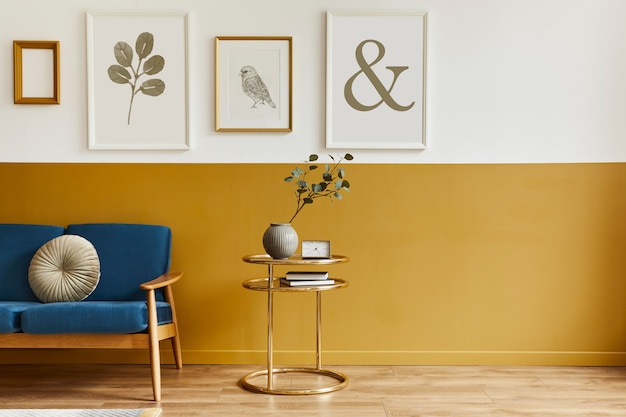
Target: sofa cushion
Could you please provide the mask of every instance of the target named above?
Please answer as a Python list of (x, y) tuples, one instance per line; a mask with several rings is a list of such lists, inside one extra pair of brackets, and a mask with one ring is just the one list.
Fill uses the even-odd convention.
[[(125, 302), (113, 301), (81, 301), (79, 302), (70, 302), (41, 304), (28, 308), (22, 313), (21, 324), (22, 329), (25, 333), (48, 334), (69, 334), (73, 333), (82, 334), (88, 333), (95, 334), (109, 334), (136, 333), (146, 331), (148, 327), (148, 316), (146, 302), (136, 301)], [(172, 321), (171, 306), (165, 302), (157, 302), (157, 311), (159, 324), (164, 324)]]
[(24, 224), (0, 224), (0, 301), (38, 301), (31, 289), (28, 282), (28, 270), (31, 259), (38, 249), (46, 242), (64, 233), (64, 228), (59, 226)]
[(100, 265), (98, 255), (93, 245), (86, 239), (80, 236), (72, 235), (64, 235), (53, 239), (44, 244), (35, 254), (30, 264), (28, 278), (31, 288), (39, 300), (46, 303), (53, 302), (81, 301), (91, 294), (98, 284), (100, 276)]
[[(152, 280), (169, 271), (171, 243), (171, 230), (166, 226), (139, 224), (102, 223), (91, 224), (72, 224), (67, 227), (66, 233), (81, 236), (89, 240), (97, 250), (101, 266), (101, 277), (98, 286), (86, 300), (91, 301), (107, 301), (118, 300), (122, 301), (141, 300), (145, 301), (146, 293), (138, 287), (142, 283)], [(157, 291), (157, 300), (163, 300), (162, 291)]]
[(0, 334), (7, 333), (13, 333), (21, 331), (21, 315), (26, 309), (41, 304), (38, 302), (2, 301), (0, 302)]

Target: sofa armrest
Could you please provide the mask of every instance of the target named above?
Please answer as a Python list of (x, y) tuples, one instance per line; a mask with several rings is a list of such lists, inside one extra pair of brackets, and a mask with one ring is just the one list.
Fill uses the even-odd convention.
[(141, 284), (140, 288), (147, 291), (165, 287), (170, 285), (176, 282), (181, 278), (183, 274), (182, 272), (175, 271), (173, 272), (169, 272), (162, 275), (150, 281)]

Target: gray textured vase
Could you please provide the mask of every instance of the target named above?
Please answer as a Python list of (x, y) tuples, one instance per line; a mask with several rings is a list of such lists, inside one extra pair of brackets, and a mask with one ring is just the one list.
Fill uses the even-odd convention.
[(268, 229), (264, 232), (263, 239), (263, 245), (266, 252), (268, 254), (275, 259), (284, 259), (294, 254), (297, 249), (299, 240), (296, 232), (293, 228), (290, 223), (271, 223)]

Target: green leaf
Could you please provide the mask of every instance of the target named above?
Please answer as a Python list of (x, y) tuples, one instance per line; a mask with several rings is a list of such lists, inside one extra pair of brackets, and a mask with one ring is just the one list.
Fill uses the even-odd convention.
[(114, 47), (114, 52), (115, 58), (120, 65), (124, 67), (130, 67), (132, 63), (133, 55), (133, 51), (129, 44), (125, 42), (121, 41), (116, 43)]
[(159, 96), (164, 92), (165, 88), (165, 84), (162, 80), (158, 79), (152, 79), (146, 81), (141, 84), (140, 91), (144, 94), (150, 96)]
[(129, 72), (123, 67), (119, 65), (111, 65), (108, 69), (108, 74), (110, 79), (114, 82), (120, 84), (127, 84), (125, 83), (131, 84), (130, 79), (131, 81), (131, 76)]
[[(295, 192), (297, 199), (297, 207), (295, 212), (290, 221), (291, 223), (305, 205), (311, 204), (318, 198), (326, 197), (334, 203), (334, 199), (342, 200), (341, 190), (350, 191), (350, 184), (345, 178), (345, 170), (339, 165), (345, 160), (352, 160), (353, 156), (347, 153), (342, 156), (328, 155), (332, 163), (325, 163), (325, 171), (320, 174), (321, 179), (312, 171), (324, 167), (313, 162), (318, 160), (318, 154), (310, 154), (308, 161), (303, 161), (302, 168), (296, 166), (291, 173), (292, 175), (285, 178), (286, 182), (295, 182)], [(305, 180), (311, 181), (310, 183)]]
[(136, 51), (139, 57), (139, 58), (143, 59), (147, 57), (152, 51), (154, 43), (154, 38), (152, 34), (148, 32), (142, 32), (138, 37), (136, 41)]
[(155, 55), (146, 61), (143, 66), (143, 71), (149, 75), (153, 75), (158, 73), (164, 68), (165, 62), (164, 58), (160, 55)]

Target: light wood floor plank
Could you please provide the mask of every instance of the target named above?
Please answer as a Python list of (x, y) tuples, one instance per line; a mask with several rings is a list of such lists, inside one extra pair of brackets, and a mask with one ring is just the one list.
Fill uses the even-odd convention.
[[(257, 365), (186, 365), (181, 371), (169, 366), (163, 366), (163, 402), (152, 403), (149, 369), (146, 365), (0, 365), (0, 408), (143, 408), (159, 406), (164, 410), (161, 417), (291, 416), (344, 417), (626, 417), (626, 368), (596, 367), (491, 367), (469, 366), (341, 366), (328, 368), (347, 374), (351, 383), (343, 390), (328, 394), (304, 396), (280, 396), (249, 393), (236, 384), (243, 375), (262, 368)], [(290, 387), (328, 383), (328, 379), (314, 375), (278, 374), (275, 383)]]

